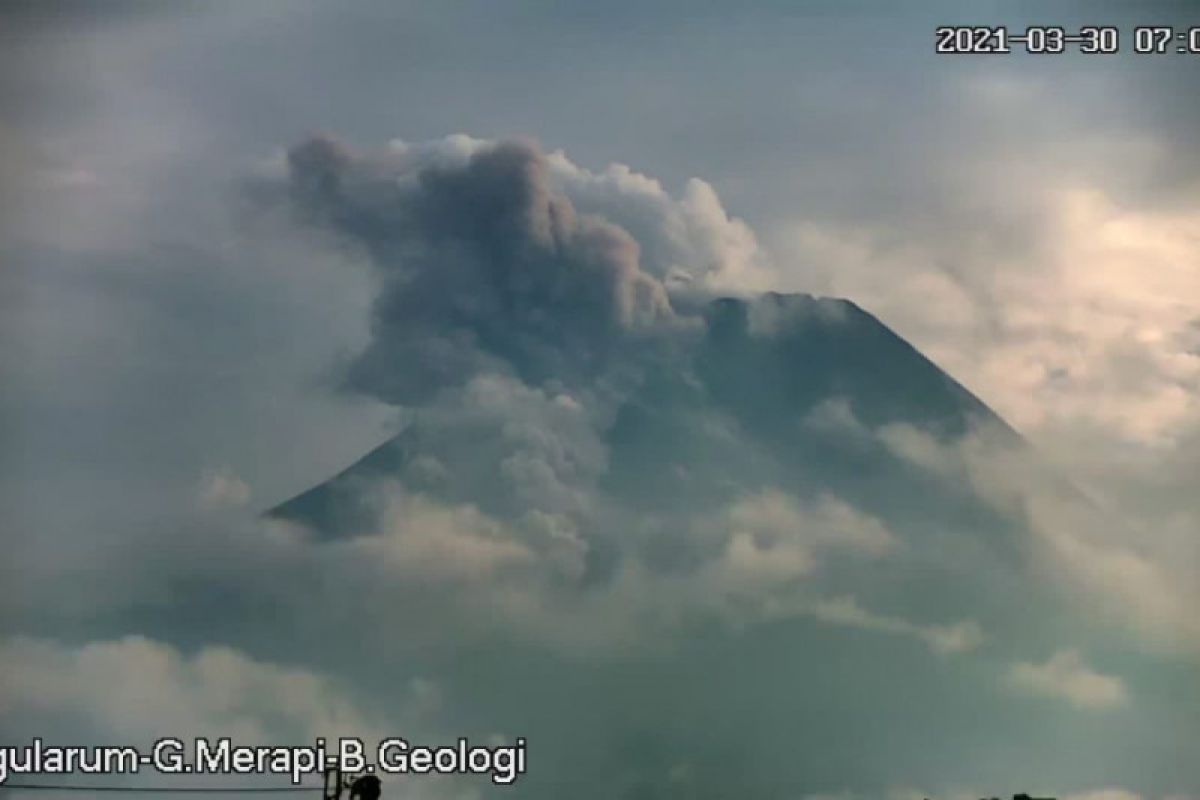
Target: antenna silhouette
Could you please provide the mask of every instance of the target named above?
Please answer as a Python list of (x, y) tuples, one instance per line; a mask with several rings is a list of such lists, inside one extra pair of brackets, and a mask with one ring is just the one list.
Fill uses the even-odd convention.
[(341, 800), (342, 792), (342, 777), (340, 766), (335, 766), (331, 767), (327, 766), (323, 773), (323, 781), (322, 792), (323, 800)]

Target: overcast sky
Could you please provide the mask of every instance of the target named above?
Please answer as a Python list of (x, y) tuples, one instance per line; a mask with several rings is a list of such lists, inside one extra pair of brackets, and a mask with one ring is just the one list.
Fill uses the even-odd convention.
[[(1200, 9), (1189, 3), (1062, 3), (610, 2), (255, 2), (8, 4), (0, 26), (0, 535), (10, 556), (0, 564), (0, 711), (71, 738), (139, 737), (174, 726), (270, 738), (281, 714), (295, 732), (358, 727), (372, 734), (401, 724), (442, 733), (496, 722), (508, 707), (478, 694), (456, 647), (480, 647), (468, 632), (432, 643), (428, 659), (388, 646), (377, 657), (416, 659), (401, 683), (314, 654), (337, 613), (273, 585), (265, 601), (313, 618), (312, 635), (274, 644), (258, 613), (224, 624), (227, 597), (281, 558), (308, 581), (350, 575), (376, 552), (303, 553), (254, 539), (255, 514), (329, 477), (410, 423), (413, 406), (427, 405), (427, 434), (455, 464), (458, 427), (552, 430), (585, 480), (613, 451), (590, 400), (554, 365), (555, 392), (517, 366), (499, 377), (469, 352), (462, 385), (418, 401), (389, 370), (413, 357), (388, 323), (389, 258), (437, 240), (440, 229), (381, 233), (345, 223), (351, 213), (377, 210), (379, 186), (408, 170), (447, 169), (447, 193), (506, 179), (463, 165), (507, 139), (548, 180), (548, 208), (578, 208), (579, 264), (600, 260), (632, 298), (630, 320), (662, 317), (673, 267), (690, 270), (711, 290), (749, 296), (766, 289), (848, 298), (877, 316), (987, 404), (1087, 495), (1107, 523), (1095, 526), (1021, 494), (1023, 517), (1087, 589), (1072, 600), (1123, 631), (1107, 651), (1084, 622), (1076, 639), (989, 651), (960, 669), (940, 651), (974, 650), (973, 610), (947, 608), (937, 619), (906, 616), (925, 601), (865, 610), (842, 590), (805, 609), (806, 617), (918, 644), (923, 656), (854, 648), (948, 682), (946, 728), (971, 731), (973, 681), (996, 664), (997, 697), (1045, 698), (1065, 736), (1110, 725), (1144, 736), (1145, 749), (1108, 769), (1081, 749), (1047, 772), (1054, 791), (1101, 798), (1200, 796), (1200, 772), (1183, 764), (1200, 739), (1200, 717), (1171, 707), (1173, 696), (1195, 700), (1200, 630), (1191, 619), (1200, 575), (1200, 55), (1133, 55), (1133, 24), (1200, 25)], [(590, 669), (589, 721), (606, 725), (602, 697), (639, 698), (638, 720), (740, 726), (761, 746), (789, 730), (715, 703), (697, 717), (679, 713), (691, 688), (720, 680), (739, 663), (733, 647), (679, 634), (681, 652), (661, 662)], [(1005, 793), (1010, 787), (977, 783), (1016, 771), (1026, 751), (990, 752), (942, 773), (888, 736), (863, 745), (887, 752), (856, 773), (848, 721), (808, 786), (759, 766), (764, 783), (787, 780), (802, 794)], [(732, 578), (711, 575), (677, 594), (643, 576), (579, 618), (594, 636), (567, 636), (572, 621), (545, 614), (532, 627), (574, 657), (665, 634), (644, 621), (700, 602)], [(934, 54), (934, 27), (947, 23), (1120, 25), (1123, 54), (967, 57)], [(303, 178), (293, 147), (334, 140), (366, 194), (339, 212), (349, 243), (283, 209), (279, 189)], [(861, 509), (793, 500), (750, 485), (727, 518), (848, 531), (861, 558), (881, 558), (895, 532)], [(417, 532), (408, 559), (488, 539), (508, 521), (488, 517), (486, 500), (445, 508), (408, 488), (395, 498)], [(930, 442), (915, 428), (868, 431), (927, 466), (958, 471), (974, 485), (1019, 471), (975, 440)], [(394, 305), (424, 319), (457, 312), (439, 304), (450, 278)], [(565, 684), (536, 711), (509, 712), (535, 729), (563, 732), (550, 710), (580, 688)], [(502, 685), (538, 659), (513, 644), (487, 673)], [(696, 748), (725, 746), (719, 738), (675, 737), (645, 764)], [(794, 652), (761, 633), (744, 647), (764, 659)], [(135, 713), (106, 694), (125, 680), (115, 697), (174, 697)], [(789, 557), (821, 563), (827, 543), (818, 536)], [(386, 685), (392, 697), (381, 720), (368, 697)], [(559, 407), (573, 397), (586, 407), (586, 425)], [(779, 670), (762, 677), (765, 694), (786, 684)], [(586, 506), (594, 485), (561, 489)], [(682, 670), (668, 693), (654, 670)], [(487, 358), (519, 359), (497, 343)], [(806, 679), (830, 680), (828, 663)]]

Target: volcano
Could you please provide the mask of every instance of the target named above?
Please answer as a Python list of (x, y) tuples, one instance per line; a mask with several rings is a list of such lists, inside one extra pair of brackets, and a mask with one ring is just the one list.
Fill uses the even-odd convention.
[[(1013, 525), (976, 497), (959, 477), (929, 471), (898, 451), (889, 435), (904, 432), (938, 442), (954, 442), (983, 431), (996, 443), (1018, 450), (1026, 448), (1019, 435), (980, 400), (875, 317), (850, 301), (806, 295), (769, 293), (753, 299), (721, 298), (702, 305), (703, 329), (681, 336), (679, 343), (647, 353), (633, 383), (596, 424), (603, 464), (587, 480), (605, 501), (634, 513), (714, 513), (756, 486), (769, 486), (806, 498), (833, 495), (886, 521), (892, 528), (922, 539), (949, 531), (989, 531), (984, 540), (1010, 558), (1015, 554), (1006, 544)], [(521, 517), (520, 498), (503, 488), (510, 449), (494, 441), (498, 433), (458, 421), (454, 426), (419, 410), (406, 428), (333, 477), (269, 510), (268, 516), (305, 527), (324, 539), (367, 533), (378, 527), (380, 511), (366, 487), (391, 479), (451, 503), (467, 503), (504, 518)], [(459, 467), (448, 475), (440, 468), (453, 464)], [(429, 475), (429, 464), (440, 465), (437, 475)], [(569, 462), (563, 472), (581, 471)]]

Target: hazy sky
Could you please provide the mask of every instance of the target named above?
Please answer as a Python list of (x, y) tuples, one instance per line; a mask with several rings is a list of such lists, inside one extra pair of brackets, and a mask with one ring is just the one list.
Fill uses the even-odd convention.
[[(312, 632), (278, 645), (253, 616), (224, 624), (227, 590), (279, 557), (308, 580), (354, 573), (358, 552), (280, 554), (252, 537), (253, 514), (327, 478), (406, 425), (415, 400), (392, 382), (345, 378), (371, 357), (398, 366), (413, 353), (394, 350), (377, 298), (389, 297), (388, 258), (437, 239), (435, 230), (380, 232), (350, 225), (350, 244), (289, 216), (273, 196), (288, 179), (287, 151), (316, 134), (336, 138), (365, 188), (346, 214), (377, 210), (392, 169), (459, 168), (491, 141), (528, 140), (556, 195), (626, 233), (579, 222), (600, 257), (640, 299), (630, 313), (652, 317), (671, 268), (687, 268), (723, 292), (795, 291), (848, 298), (876, 315), (988, 404), (1089, 497), (1106, 522), (1096, 527), (1021, 494), (1019, 516), (1045, 529), (1064, 571), (1093, 587), (1074, 598), (1125, 633), (1103, 657), (1087, 650), (1098, 634), (1080, 622), (1080, 640), (996, 650), (1008, 695), (1045, 697), (1064, 736), (1109, 725), (1137, 732), (1148, 755), (1109, 767), (1065, 754), (1050, 790), (1100, 798), (1200, 796), (1200, 772), (1181, 766), (1200, 738), (1196, 713), (1167, 712), (1173, 696), (1196, 699), (1200, 628), (1191, 617), (1200, 593), (1200, 55), (1133, 55), (1133, 24), (1200, 25), (1195, 3), (734, 3), (255, 2), (8, 4), (0, 22), (0, 529), (6, 551), (0, 577), (0, 713), (79, 738), (138, 738), (174, 725), (270, 738), (280, 714), (298, 731), (408, 724), (453, 735), (455, 726), (491, 725), (503, 704), (472, 714), (450, 696), (475, 697), (470, 669), (448, 665), (456, 646), (486, 648), (466, 632), (402, 674), (385, 719), (371, 718), (369, 697), (387, 678), (312, 655), (336, 613), (275, 587), (269, 601), (313, 616)], [(496, 378), (470, 360), (476, 383), (428, 402), (428, 436), (462, 459), (456, 426), (553, 431), (585, 479), (614, 444), (561, 409), (553, 392), (523, 373)], [(675, 660), (589, 669), (588, 720), (603, 726), (603, 697), (640, 698), (639, 719), (748, 726), (747, 740), (773, 742), (772, 723), (715, 703), (709, 717), (675, 713), (690, 691), (737, 670), (731, 647), (682, 636)], [(956, 673), (933, 649), (972, 650), (968, 611), (925, 619), (829, 597), (808, 616), (922, 645), (923, 657), (861, 651), (948, 678), (946, 727), (970, 732), (978, 661)], [(1008, 791), (971, 782), (1017, 769), (1022, 752), (993, 752), (943, 774), (885, 736), (889, 756), (854, 775), (850, 754), (861, 730), (847, 721), (808, 795)], [(934, 27), (949, 23), (1121, 25), (1123, 54), (967, 57), (934, 54)], [(632, 601), (592, 608), (586, 645), (563, 633), (564, 619), (540, 619), (555, 647), (604, 648), (643, 634), (640, 620), (726, 586), (713, 576), (685, 591), (626, 585)], [(847, 528), (866, 554), (889, 540), (859, 508), (807, 504), (755, 490), (728, 517)], [(987, 484), (1018, 471), (975, 440), (931, 443), (910, 429), (869, 432), (915, 459)], [(403, 493), (406, 513), (465, 548), (501, 522)], [(499, 686), (539, 660), (514, 645), (493, 661)], [(790, 653), (756, 617), (746, 653)], [(547, 710), (516, 715), (538, 730), (560, 730)], [(450, 283), (434, 285), (422, 313), (452, 315), (434, 300)], [(816, 539), (792, 557), (822, 559), (826, 545)], [(652, 673), (680, 669), (673, 696)], [(546, 709), (583, 689), (556, 684)], [(626, 236), (641, 248), (632, 268), (620, 253)], [(138, 693), (174, 699), (129, 711)], [(764, 695), (785, 684), (783, 670), (763, 677)], [(418, 656), (383, 647), (380, 663)], [(717, 736), (687, 740), (696, 748), (724, 746)]]

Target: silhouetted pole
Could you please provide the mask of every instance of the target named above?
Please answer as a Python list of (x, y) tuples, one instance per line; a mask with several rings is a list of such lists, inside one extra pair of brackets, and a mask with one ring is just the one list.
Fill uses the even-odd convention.
[(329, 767), (327, 766), (324, 771), (323, 776), (324, 781), (323, 786), (323, 800), (341, 800), (342, 788), (342, 779), (340, 767)]

